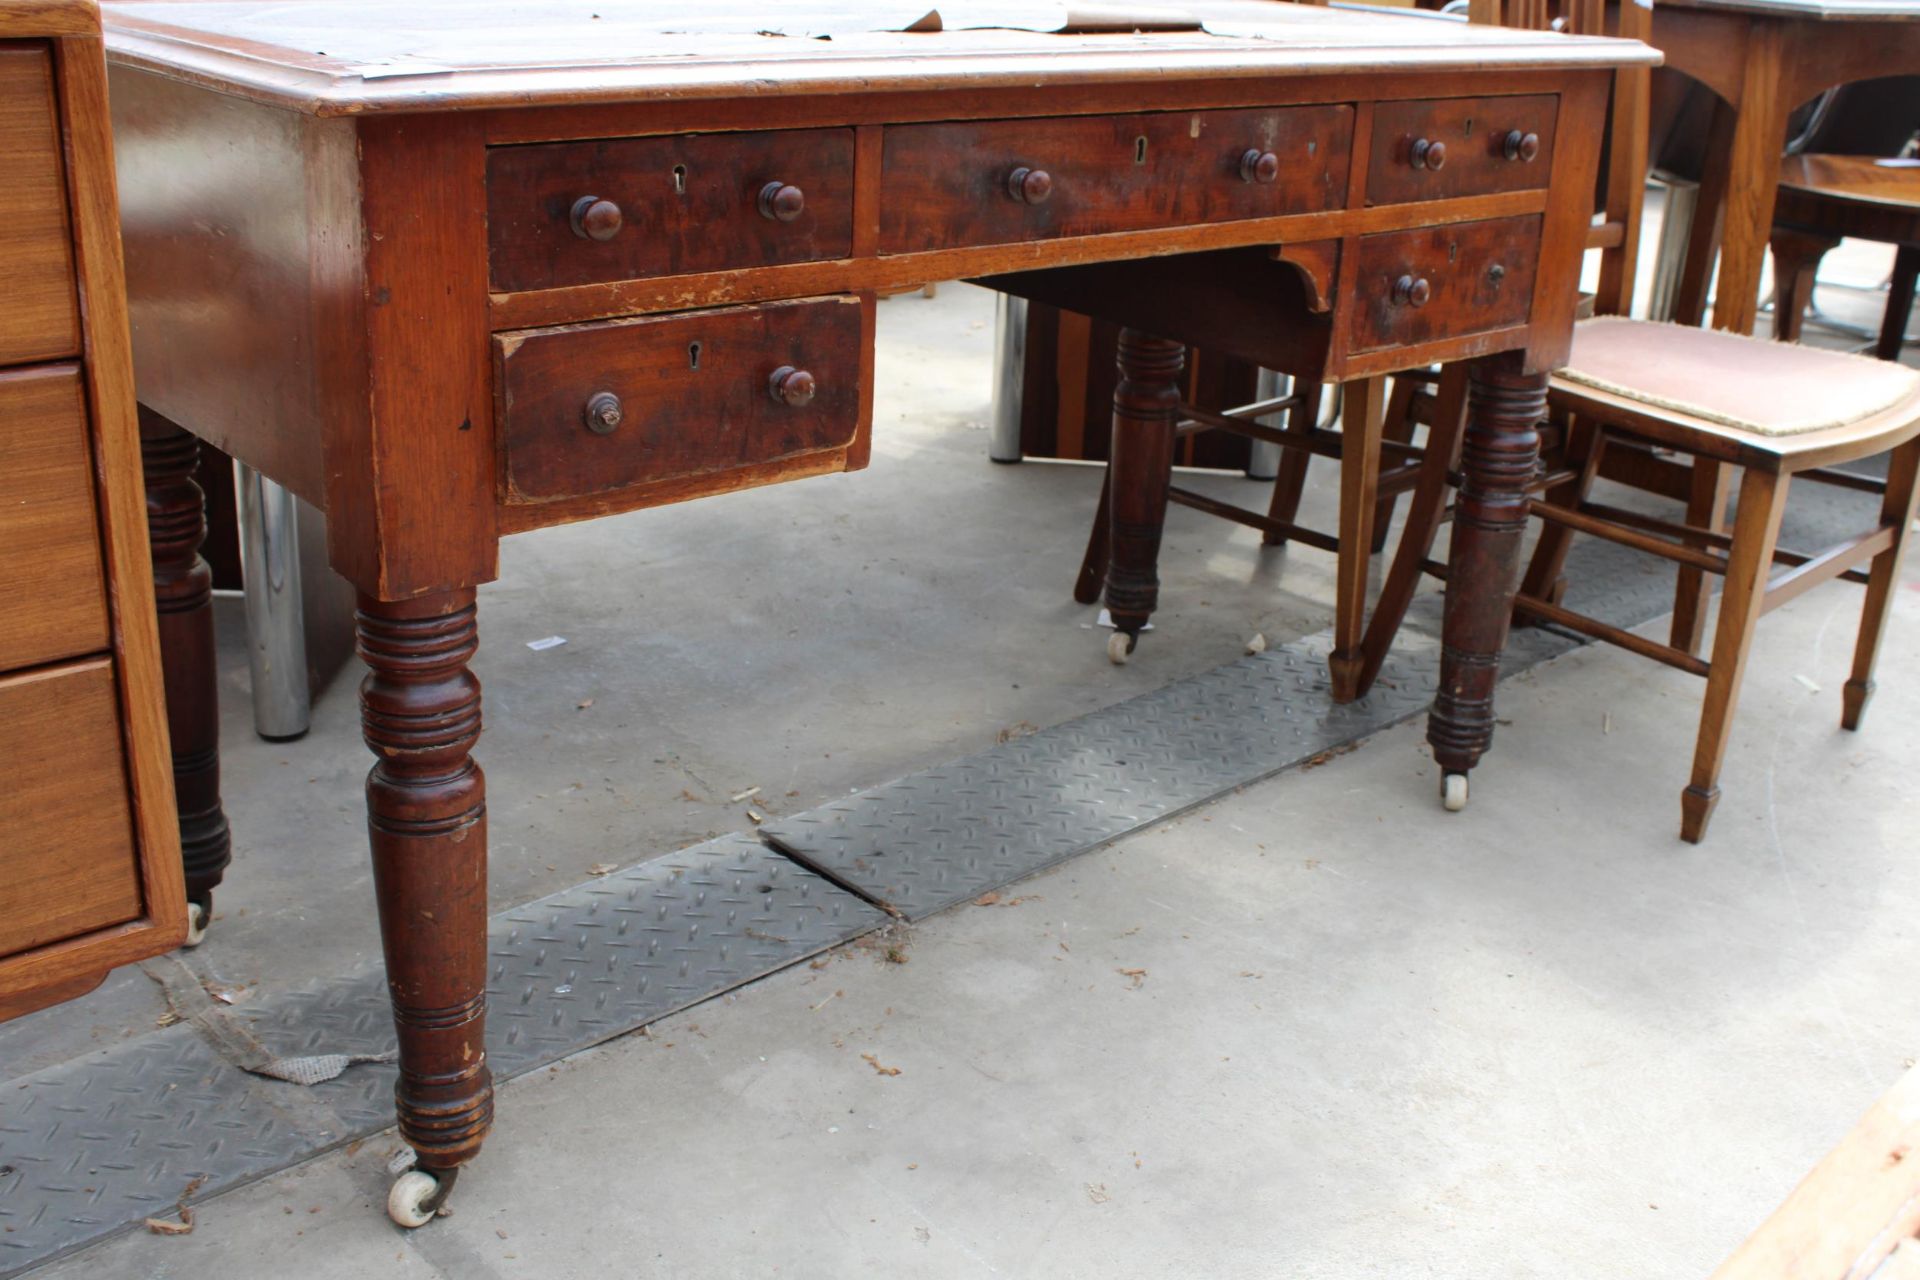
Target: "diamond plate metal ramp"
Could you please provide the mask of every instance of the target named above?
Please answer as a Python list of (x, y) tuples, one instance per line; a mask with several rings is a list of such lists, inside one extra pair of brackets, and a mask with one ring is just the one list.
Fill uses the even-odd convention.
[[(15, 1081), (0, 1095), (0, 1275), (10, 1275), (172, 1211), (183, 1194), (198, 1201), (392, 1125), (394, 1066), (370, 1063), (310, 1089), (249, 1074), (223, 1059), (184, 1022)], [(745, 835), (733, 835), (611, 874), (494, 917), (490, 924), (489, 1057), (497, 1079), (523, 1073), (774, 972), (885, 924), (884, 913)], [(383, 973), (374, 971), (232, 1010), (231, 1020), (277, 1057), (379, 1053), (395, 1047)]]

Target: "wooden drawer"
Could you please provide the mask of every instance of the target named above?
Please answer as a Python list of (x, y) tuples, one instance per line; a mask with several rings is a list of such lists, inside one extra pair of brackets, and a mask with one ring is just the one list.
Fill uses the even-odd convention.
[[(880, 253), (901, 253), (964, 245), (998, 244), (1319, 211), (1340, 207), (1345, 197), (1353, 111), (1345, 104), (1274, 109), (1247, 109), (895, 126), (886, 130), (883, 146)], [(1271, 156), (1263, 172), (1252, 162)]]
[(506, 292), (847, 257), (851, 253), (853, 134), (848, 128), (651, 137), (495, 148), (488, 156), (487, 173), (491, 277), (494, 288)]
[[(1375, 205), (1543, 188), (1548, 185), (1558, 100), (1554, 94), (1381, 103), (1375, 109), (1367, 179), (1367, 203)], [(1435, 146), (1440, 147), (1441, 164), (1434, 166)]]
[[(863, 307), (856, 297), (833, 297), (505, 334), (496, 338), (505, 493), (509, 502), (542, 501), (678, 481), (674, 499), (741, 487), (743, 471), (851, 446), (862, 426)], [(784, 370), (786, 400), (774, 394)], [(811, 381), (811, 398), (801, 394), (804, 381)]]
[(0, 601), (0, 672), (106, 649), (110, 641), (86, 415), (79, 370), (68, 364), (0, 373)]
[(1526, 322), (1530, 312), (1541, 219), (1532, 215), (1361, 237), (1355, 257), (1355, 295), (1350, 311), (1350, 349), (1357, 352), (1476, 334)]
[(0, 678), (0, 761), (5, 761), (6, 781), (0, 788), (0, 956), (134, 919), (142, 910), (136, 846), (124, 764), (116, 684), (112, 662), (105, 658)]
[(0, 280), (4, 281), (6, 305), (0, 308), (0, 365), (77, 355), (80, 343), (59, 128), (49, 51), (40, 45), (0, 46), (0, 170)]

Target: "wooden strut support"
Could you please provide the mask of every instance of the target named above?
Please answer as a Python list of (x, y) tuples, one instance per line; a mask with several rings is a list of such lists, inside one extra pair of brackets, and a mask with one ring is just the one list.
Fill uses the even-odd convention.
[(1115, 629), (1136, 638), (1157, 605), (1158, 583), (1156, 566), (1167, 506), (1175, 426), (1180, 412), (1179, 381), (1184, 365), (1184, 345), (1127, 328), (1120, 332), (1117, 361), (1120, 378), (1115, 390), (1109, 475), (1110, 557), (1106, 578), (1106, 601)]
[(481, 688), (467, 664), (477, 649), (475, 591), (464, 587), (400, 602), (381, 602), (362, 594), (357, 618), (358, 652), (370, 668), (360, 693), (364, 739), (378, 758), (367, 779), (369, 830), (383, 947), (401, 1054), (396, 1099), (402, 1136), (416, 1150), (421, 1168), (447, 1172), (475, 1157), (492, 1123), (493, 1091), (485, 1054), (486, 826), (484, 775), (470, 754), (481, 733)]
[(1530, 507), (1528, 491), (1535, 474), (1539, 447), (1537, 424), (1545, 418), (1547, 374), (1525, 372), (1519, 352), (1476, 360), (1470, 371), (1468, 420), (1462, 450), (1462, 474), (1452, 529), (1439, 684), (1426, 734), (1444, 774), (1467, 774), (1490, 746), (1494, 728), (1493, 693), (1519, 575), (1522, 539)]
[(206, 534), (205, 499), (194, 477), (201, 456), (196, 437), (164, 419), (142, 411), (140, 431), (159, 635), (186, 893), (203, 929), (210, 919), (212, 895), (231, 859), (231, 836), (221, 799), (218, 747), (219, 728), (211, 569), (200, 553)]

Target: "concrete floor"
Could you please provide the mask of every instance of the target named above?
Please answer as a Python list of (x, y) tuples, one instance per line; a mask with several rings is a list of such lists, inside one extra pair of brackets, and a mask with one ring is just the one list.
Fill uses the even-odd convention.
[[(1903, 586), (1868, 732), (1834, 729), (1858, 592), (1838, 585), (1801, 599), (1764, 626), (1711, 841), (1693, 850), (1672, 839), (1699, 695), (1693, 680), (1614, 651), (1578, 653), (1506, 687), (1502, 737), (1465, 816), (1440, 815), (1415, 725), (1316, 769), (1265, 783), (1008, 892), (1018, 906), (961, 909), (911, 930), (903, 966), (856, 947), (820, 969), (798, 968), (503, 1088), (498, 1135), (459, 1188), (454, 1218), (405, 1236), (381, 1216), (387, 1137), (207, 1203), (191, 1237), (127, 1236), (43, 1274), (255, 1276), (266, 1258), (290, 1274), (840, 1276), (887, 1268), (904, 1275), (1700, 1276), (1768, 1210), (1920, 1048), (1910, 768), (1919, 745), (1920, 567)], [(633, 861), (747, 825), (739, 790), (763, 813), (792, 812), (1219, 665), (1257, 631), (1278, 642), (1325, 626), (1333, 562), (1319, 553), (1261, 554), (1254, 534), (1178, 509), (1170, 522), (1159, 625), (1133, 666), (1110, 667), (1088, 611), (1066, 594), (1099, 479), (1091, 468), (983, 462), (991, 299), (959, 286), (883, 303), (874, 465), (866, 472), (522, 536), (504, 544), (501, 580), (481, 592), (494, 908), (585, 880), (592, 863)], [(212, 938), (191, 961), (211, 980), (273, 992), (377, 956), (359, 791), (366, 765), (349, 674), (321, 700), (307, 740), (274, 746), (251, 736), (236, 601), (222, 606), (225, 769), (237, 850)], [(0, 1070), (9, 1077), (149, 1029), (164, 1006), (148, 978), (128, 970), (85, 1001), (0, 1028)], [(1328, 520), (1332, 469), (1317, 467), (1309, 509)], [(1218, 476), (1201, 485), (1257, 502), (1248, 481)]]

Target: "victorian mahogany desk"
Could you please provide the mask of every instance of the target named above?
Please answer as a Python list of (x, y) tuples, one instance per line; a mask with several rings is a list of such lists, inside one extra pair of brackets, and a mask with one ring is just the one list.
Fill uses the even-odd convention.
[[(1434, 740), (1447, 768), (1465, 770), (1485, 747), (1547, 372), (1565, 358), (1611, 68), (1656, 59), (1644, 46), (1240, 0), (1194, 6), (1208, 24), (1091, 20), (1048, 3), (933, 5), (932, 0), (608, 5), (420, 0), (406, 7), (336, 3), (109, 5), (112, 89), (153, 518), (181, 520), (188, 434), (211, 441), (328, 512), (332, 563), (360, 589), (363, 729), (376, 758), (366, 792), (386, 962), (400, 1042), (399, 1125), (427, 1173), (395, 1194), (396, 1218), (419, 1222), (488, 1132), (493, 1102), (484, 1044), (486, 827), (475, 653), (475, 585), (493, 579), (503, 534), (865, 465), (869, 449), (875, 292), (960, 276), (1045, 289), (1127, 324), (1115, 432), (1149, 455), (1170, 433), (1180, 352), (1155, 326), (1209, 346), (1224, 332), (1280, 370), (1308, 363), (1335, 378), (1478, 357)], [(218, 809), (188, 823), (189, 896), (205, 906), (225, 857)], [(185, 724), (183, 794), (203, 794), (214, 745), (211, 713)], [(206, 663), (205, 616), (170, 615), (169, 661)], [(1119, 543), (1156, 518), (1117, 511)], [(192, 572), (192, 554), (157, 564), (162, 582)]]

